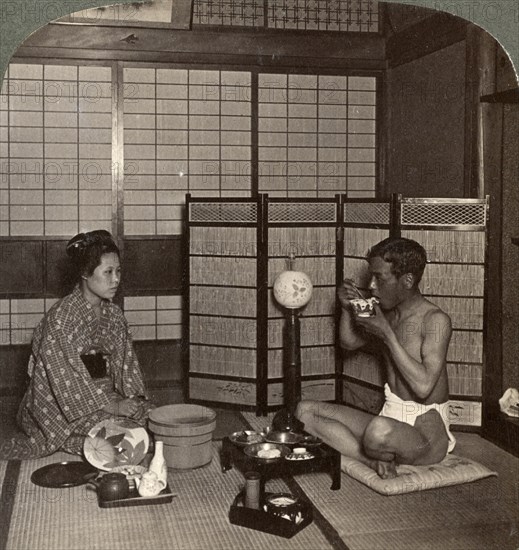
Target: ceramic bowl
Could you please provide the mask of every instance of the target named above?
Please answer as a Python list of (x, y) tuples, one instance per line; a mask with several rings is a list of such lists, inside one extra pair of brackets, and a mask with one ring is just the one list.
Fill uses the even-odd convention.
[(277, 443), (286, 445), (290, 445), (297, 444), (300, 440), (301, 436), (293, 432), (285, 431), (269, 431), (266, 436), (266, 442)]

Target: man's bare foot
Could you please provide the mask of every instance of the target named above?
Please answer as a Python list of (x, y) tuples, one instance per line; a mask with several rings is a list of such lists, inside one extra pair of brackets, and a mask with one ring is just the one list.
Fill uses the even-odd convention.
[(379, 476), (383, 479), (391, 479), (396, 477), (397, 475), (395, 462), (393, 461), (388, 462), (386, 461), (377, 460), (374, 468)]

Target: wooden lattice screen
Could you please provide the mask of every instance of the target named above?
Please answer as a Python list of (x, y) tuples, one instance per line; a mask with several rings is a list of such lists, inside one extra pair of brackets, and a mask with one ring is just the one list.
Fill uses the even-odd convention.
[(347, 353), (337, 347), (336, 329), (338, 314), (334, 290), (344, 277), (352, 278), (364, 288), (368, 286), (366, 255), (369, 248), (391, 234), (412, 238), (421, 243), (428, 253), (428, 264), (421, 283), (422, 292), (451, 316), (454, 329), (448, 356), (448, 369), (451, 397), (451, 422), (464, 426), (481, 426), (481, 385), (483, 365), (483, 315), (488, 199), (418, 199), (393, 196), (392, 202), (374, 199), (347, 199), (342, 196), (328, 199), (271, 199), (265, 194), (255, 199), (187, 199), (187, 229), (188, 247), (186, 306), (189, 330), (186, 348), (190, 399), (253, 408), (259, 415), (282, 404), (282, 339), (283, 313), (272, 298), (272, 286), (277, 274), (288, 268), (287, 259), (295, 255), (295, 269), (308, 273), (315, 287), (313, 297), (301, 316), (302, 398), (322, 400), (337, 400), (376, 413), (382, 404), (384, 373), (376, 357), (360, 351)]

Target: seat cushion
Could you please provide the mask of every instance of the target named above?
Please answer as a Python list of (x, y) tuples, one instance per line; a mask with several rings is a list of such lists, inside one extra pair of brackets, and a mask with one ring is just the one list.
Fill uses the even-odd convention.
[(392, 479), (381, 479), (375, 471), (359, 461), (345, 456), (341, 456), (341, 467), (342, 471), (379, 493), (385, 495), (401, 494), (470, 482), (490, 476), (497, 476), (497, 472), (490, 470), (485, 466), (473, 460), (452, 454), (448, 454), (440, 463), (420, 466), (402, 465), (397, 465), (397, 476)]

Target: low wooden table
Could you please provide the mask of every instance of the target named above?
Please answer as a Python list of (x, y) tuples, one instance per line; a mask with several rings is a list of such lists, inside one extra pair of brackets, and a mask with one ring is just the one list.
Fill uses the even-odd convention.
[(269, 462), (246, 455), (243, 448), (233, 443), (227, 436), (222, 442), (221, 459), (221, 468), (224, 473), (234, 465), (240, 472), (254, 471), (260, 473), (263, 489), (266, 480), (273, 478), (297, 475), (313, 472), (324, 471), (329, 473), (332, 479), (331, 490), (339, 490), (341, 485), (341, 456), (339, 452), (324, 444), (307, 449), (316, 456), (311, 460), (292, 461), (281, 458), (277, 461)]

